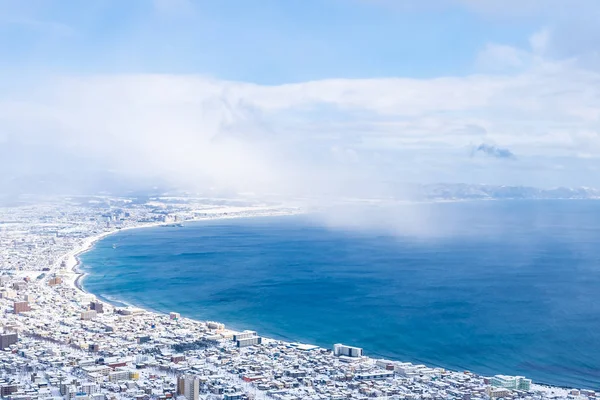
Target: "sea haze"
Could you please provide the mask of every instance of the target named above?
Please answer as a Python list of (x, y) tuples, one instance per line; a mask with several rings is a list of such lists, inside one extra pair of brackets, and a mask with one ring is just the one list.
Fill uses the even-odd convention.
[(191, 223), (182, 228), (163, 227), (125, 231), (106, 238), (82, 257), (83, 267), (89, 274), (83, 283), (86, 289), (100, 296), (163, 312), (175, 311), (192, 318), (221, 321), (236, 329), (256, 329), (262, 335), (317, 344), (328, 348), (337, 342), (364, 347), (366, 354), (489, 375), (501, 373), (525, 375), (539, 382), (600, 390), (600, 201), (485, 201), (428, 205), (426, 215), (430, 233), (437, 221), (452, 221), (440, 235), (404, 235), (400, 229), (391, 235), (372, 227), (367, 231), (325, 227), (309, 217), (272, 217)]

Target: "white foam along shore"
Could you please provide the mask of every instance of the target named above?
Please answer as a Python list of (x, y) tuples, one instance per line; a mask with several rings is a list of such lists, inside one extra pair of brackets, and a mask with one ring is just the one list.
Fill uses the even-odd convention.
[(104, 232), (100, 234), (85, 239), (82, 245), (68, 253), (59, 259), (55, 265), (55, 269), (59, 269), (63, 260), (65, 263), (65, 269), (73, 274), (71, 278), (66, 280), (66, 283), (72, 286), (76, 289), (87, 294), (80, 281), (85, 277), (86, 274), (78, 269), (81, 262), (79, 257), (83, 254), (92, 249), (95, 244), (104, 238), (114, 234), (128, 230), (155, 227), (167, 224), (165, 223), (153, 223), (151, 224), (143, 224), (143, 225), (127, 227), (119, 229), (115, 228), (113, 230)]

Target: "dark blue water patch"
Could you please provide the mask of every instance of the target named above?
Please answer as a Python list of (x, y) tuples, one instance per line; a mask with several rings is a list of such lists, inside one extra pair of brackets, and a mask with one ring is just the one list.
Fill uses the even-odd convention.
[[(600, 389), (600, 201), (507, 201), (503, 202), (449, 203), (414, 207), (410, 212), (427, 216), (419, 222), (428, 225), (426, 235), (420, 235), (374, 228), (366, 231), (325, 227), (307, 217), (282, 217), (190, 223), (183, 228), (155, 228), (121, 232), (98, 243), (81, 261), (89, 275), (84, 282), (85, 288), (93, 293), (163, 312), (176, 311), (188, 317), (221, 321), (237, 329), (255, 329), (264, 335), (329, 347), (338, 342), (364, 347), (369, 355), (423, 363), (490, 375), (500, 373), (525, 375), (543, 383)], [(435, 224), (444, 225), (436, 235)]]

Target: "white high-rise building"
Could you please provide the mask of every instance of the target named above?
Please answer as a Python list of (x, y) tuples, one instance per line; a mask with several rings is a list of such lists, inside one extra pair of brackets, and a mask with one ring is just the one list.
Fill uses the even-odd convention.
[(516, 390), (522, 390), (529, 391), (531, 386), (532, 381), (521, 376), (515, 376), (497, 375), (491, 378), (490, 382), (492, 386), (500, 388), (504, 388)]
[(358, 357), (362, 357), (363, 353), (363, 349), (361, 348), (343, 345), (344, 344), (335, 344), (334, 347), (334, 354), (335, 356)]

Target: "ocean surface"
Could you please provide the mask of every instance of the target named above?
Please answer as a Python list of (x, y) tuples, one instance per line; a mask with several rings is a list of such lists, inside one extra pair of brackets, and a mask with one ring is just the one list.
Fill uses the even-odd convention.
[(330, 347), (336, 342), (363, 347), (367, 355), (481, 373), (524, 375), (540, 383), (600, 389), (600, 201), (571, 201), (486, 201), (410, 206), (385, 224), (371, 223), (363, 231), (355, 221), (368, 221), (368, 211), (353, 219), (351, 212), (325, 223), (317, 216), (269, 217), (189, 223), (182, 228), (162, 227), (125, 231), (104, 239), (82, 257), (82, 268), (90, 274), (83, 281), (85, 289), (106, 299), (120, 301), (162, 312), (176, 311), (187, 317), (220, 321), (236, 329), (255, 329), (262, 335)]

